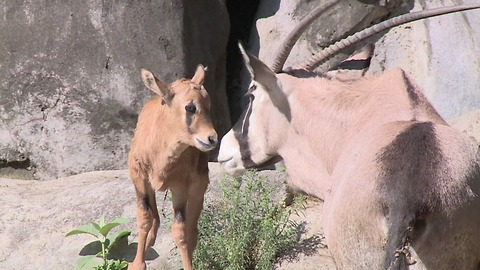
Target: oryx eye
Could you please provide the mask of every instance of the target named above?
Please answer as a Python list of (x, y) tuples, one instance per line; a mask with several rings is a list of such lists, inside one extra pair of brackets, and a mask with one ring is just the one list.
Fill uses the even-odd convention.
[(193, 114), (196, 113), (197, 109), (196, 105), (192, 103), (191, 103), (187, 105), (186, 104), (185, 109), (186, 111)]
[(257, 86), (254, 84), (252, 85), (251, 86), (246, 93), (245, 96), (250, 96), (254, 94), (252, 93), (256, 90)]

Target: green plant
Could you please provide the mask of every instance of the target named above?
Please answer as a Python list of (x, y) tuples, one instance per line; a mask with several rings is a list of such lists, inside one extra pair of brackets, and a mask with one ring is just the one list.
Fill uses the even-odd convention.
[(220, 184), (222, 194), (219, 202), (207, 202), (199, 223), (200, 230), (199, 243), (194, 255), (194, 264), (196, 269), (214, 270), (218, 269), (231, 270), (271, 269), (277, 257), (287, 250), (293, 247), (299, 240), (297, 235), (300, 229), (298, 224), (290, 220), (291, 215), (304, 208), (304, 197), (302, 197), (291, 206), (287, 207), (282, 203), (277, 203), (272, 200), (273, 194), (279, 191), (274, 186), (251, 170), (241, 178), (233, 178), (224, 176)]
[(98, 223), (94, 222), (84, 225), (72, 230), (65, 235), (68, 236), (79, 234), (90, 234), (98, 239), (86, 245), (87, 246), (93, 244), (100, 243), (102, 249), (96, 255), (82, 256), (77, 262), (75, 270), (87, 269), (108, 270), (118, 270), (125, 269), (128, 265), (127, 261), (115, 259), (109, 259), (110, 250), (114, 247), (121, 238), (126, 237), (131, 234), (130, 230), (123, 230), (110, 235), (108, 235), (112, 229), (118, 226), (129, 222), (128, 218), (118, 218), (109, 223), (105, 223), (105, 214), (102, 214)]
[(278, 171), (282, 172), (286, 172), (286, 168), (284, 164), (282, 163), (278, 163), (277, 168)]

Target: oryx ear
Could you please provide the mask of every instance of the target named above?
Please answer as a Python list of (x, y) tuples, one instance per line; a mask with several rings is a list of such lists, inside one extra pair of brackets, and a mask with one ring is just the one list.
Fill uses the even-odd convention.
[(241, 43), (238, 43), (240, 50), (244, 60), (245, 64), (251, 75), (253, 80), (259, 83), (269, 92), (274, 91), (278, 86), (276, 74), (265, 64), (260, 60), (256, 57), (245, 50)]
[(197, 67), (196, 71), (194, 75), (191, 80), (193, 82), (199, 85), (203, 85), (203, 84), (205, 77), (205, 73), (207, 70), (207, 68), (200, 64)]
[(170, 104), (171, 99), (173, 98), (173, 94), (170, 90), (169, 86), (165, 83), (159, 79), (151, 72), (143, 68), (141, 68), (141, 74), (142, 80), (147, 88), (159, 95), (162, 96), (163, 100), (168, 104)]
[(284, 92), (280, 88), (276, 74), (265, 64), (260, 60), (245, 50), (239, 42), (239, 47), (245, 62), (247, 68), (252, 76), (252, 79), (263, 86), (262, 89), (265, 89), (273, 104), (275, 106), (281, 111), (290, 122), (291, 119), (290, 106), (289, 106), (287, 98)]
[(355, 51), (351, 56), (344, 60), (338, 65), (330, 70), (328, 74), (335, 77), (335, 73), (341, 72), (344, 73), (348, 72), (349, 76), (360, 77), (364, 77), (370, 66), (371, 60), (374, 54), (375, 47), (374, 43), (369, 43), (363, 47), (359, 50)]

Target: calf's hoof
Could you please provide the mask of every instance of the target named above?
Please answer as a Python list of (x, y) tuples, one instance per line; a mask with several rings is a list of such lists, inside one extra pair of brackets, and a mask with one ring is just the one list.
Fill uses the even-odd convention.
[(129, 264), (128, 269), (129, 270), (146, 270), (146, 263), (144, 262), (139, 262), (133, 261), (133, 262)]

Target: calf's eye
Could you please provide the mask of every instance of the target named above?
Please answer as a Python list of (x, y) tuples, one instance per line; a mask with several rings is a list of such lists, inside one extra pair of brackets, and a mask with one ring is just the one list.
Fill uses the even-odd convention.
[(197, 107), (193, 104), (189, 104), (185, 106), (185, 110), (188, 112), (194, 114), (192, 113), (196, 113), (197, 109)]

